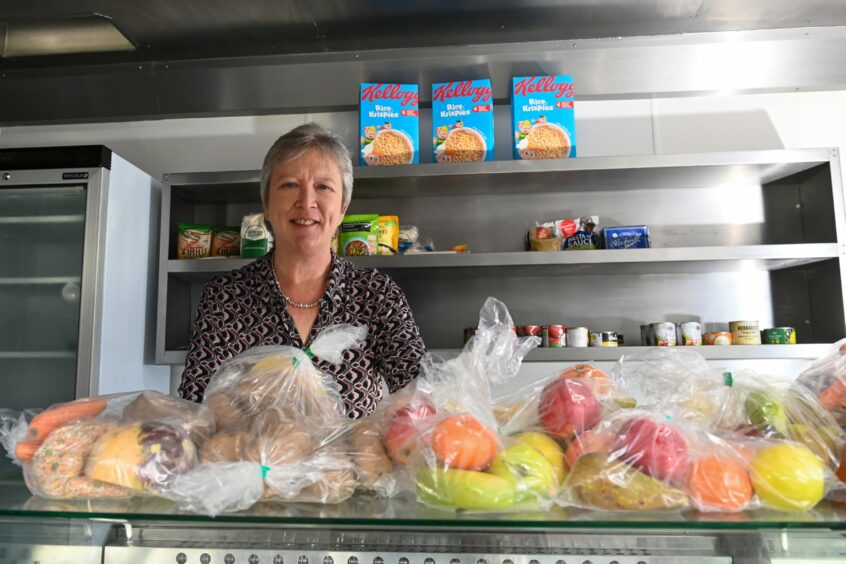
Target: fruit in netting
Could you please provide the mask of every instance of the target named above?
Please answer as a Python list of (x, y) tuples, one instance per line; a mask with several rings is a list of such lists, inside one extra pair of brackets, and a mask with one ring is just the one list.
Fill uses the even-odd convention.
[(600, 418), (600, 406), (594, 395), (586, 384), (578, 380), (561, 378), (553, 381), (546, 386), (541, 393), (538, 411), (541, 424), (545, 431), (558, 438), (567, 439), (575, 434), (579, 434), (595, 426)]
[(670, 426), (656, 422), (647, 418), (640, 418), (628, 422), (622, 429), (613, 448), (615, 457), (630, 464), (649, 475), (660, 480), (677, 481), (682, 478), (687, 468), (688, 454), (687, 442), (679, 432)]
[(469, 470), (451, 469), (425, 468), (418, 473), (415, 480), (418, 499), (431, 505), (442, 505), (458, 509), (475, 510), (492, 510), (505, 509), (513, 506), (525, 499), (525, 494), (521, 494), (513, 482), (507, 479), (487, 473)]
[(526, 443), (516, 442), (497, 455), (494, 459), (489, 470), (491, 474), (504, 478), (512, 482), (519, 491), (527, 493), (527, 498), (530, 499), (532, 495), (548, 498), (557, 494), (559, 487), (558, 473), (543, 453)]
[(587, 379), (583, 381), (585, 382), (594, 394), (602, 396), (608, 394), (613, 388), (613, 384), (605, 372), (590, 364), (585, 363), (583, 364), (577, 364), (567, 368), (558, 377), (562, 379)]
[(395, 411), (385, 435), (385, 448), (390, 458), (395, 462), (401, 464), (407, 464), (409, 457), (417, 450), (417, 440), (422, 430), (421, 422), (435, 415), (437, 411), (429, 402), (413, 401), (404, 407)]
[(745, 508), (753, 496), (753, 489), (748, 473), (741, 463), (731, 458), (715, 456), (708, 456), (700, 459), (692, 463), (686, 483), (686, 488), (692, 504), (697, 509), (701, 511), (739, 511)]
[(579, 458), (583, 455), (608, 450), (615, 441), (616, 436), (608, 431), (592, 429), (594, 430), (588, 430), (572, 439), (568, 445), (565, 454), (565, 461), (568, 467), (572, 468)]
[(498, 443), (497, 436), (493, 431), (471, 415), (464, 414), (445, 418), (436, 425), (432, 434), (432, 449), (437, 459), (447, 467), (468, 470), (482, 470), (488, 467), (495, 457)]
[(752, 460), (750, 471), (753, 487), (764, 504), (773, 508), (790, 511), (811, 509), (822, 499), (825, 490), (824, 467), (815, 455), (805, 445), (785, 444), (778, 444), (761, 449)]
[(663, 483), (604, 453), (592, 453), (582, 456), (571, 470), (566, 483), (581, 502), (589, 506), (609, 510), (645, 510), (676, 509), (687, 505), (687, 495), (682, 491)]
[(559, 484), (566, 476), (567, 472), (564, 457), (564, 453), (562, 448), (557, 441), (544, 433), (536, 431), (531, 431), (519, 434), (514, 438), (516, 442), (524, 443), (536, 449), (542, 453), (552, 465), (556, 472)]

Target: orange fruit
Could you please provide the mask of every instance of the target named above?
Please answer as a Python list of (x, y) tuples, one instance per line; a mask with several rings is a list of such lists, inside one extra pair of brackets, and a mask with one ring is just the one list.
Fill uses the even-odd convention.
[(715, 456), (710, 456), (698, 460), (692, 463), (687, 482), (687, 490), (694, 507), (701, 511), (739, 511), (745, 508), (753, 496), (753, 488), (748, 473), (741, 463), (730, 458)]
[(447, 467), (468, 470), (482, 470), (490, 466), (496, 454), (498, 442), (495, 432), (471, 415), (464, 414), (445, 418), (436, 425), (432, 434), (432, 449), (437, 459)]

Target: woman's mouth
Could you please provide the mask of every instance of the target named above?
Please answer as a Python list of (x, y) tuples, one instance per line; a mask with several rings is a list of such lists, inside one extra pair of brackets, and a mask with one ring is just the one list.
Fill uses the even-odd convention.
[(309, 219), (295, 219), (291, 220), (294, 224), (304, 226), (309, 226), (319, 224), (319, 220)]

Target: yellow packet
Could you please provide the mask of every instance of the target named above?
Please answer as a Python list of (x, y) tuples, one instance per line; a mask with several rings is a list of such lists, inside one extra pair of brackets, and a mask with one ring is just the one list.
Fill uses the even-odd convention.
[(378, 222), (377, 255), (398, 255), (398, 245), (399, 225), (398, 216), (379, 216)]

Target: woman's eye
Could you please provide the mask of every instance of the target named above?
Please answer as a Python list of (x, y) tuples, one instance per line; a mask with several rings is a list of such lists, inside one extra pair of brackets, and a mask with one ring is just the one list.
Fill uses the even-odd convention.
[(319, 190), (329, 191), (333, 191), (333, 187), (329, 185), (325, 184), (321, 184), (317, 186)]
[(294, 188), (298, 185), (294, 182), (291, 181), (287, 182), (282, 183), (280, 187), (285, 188)]

